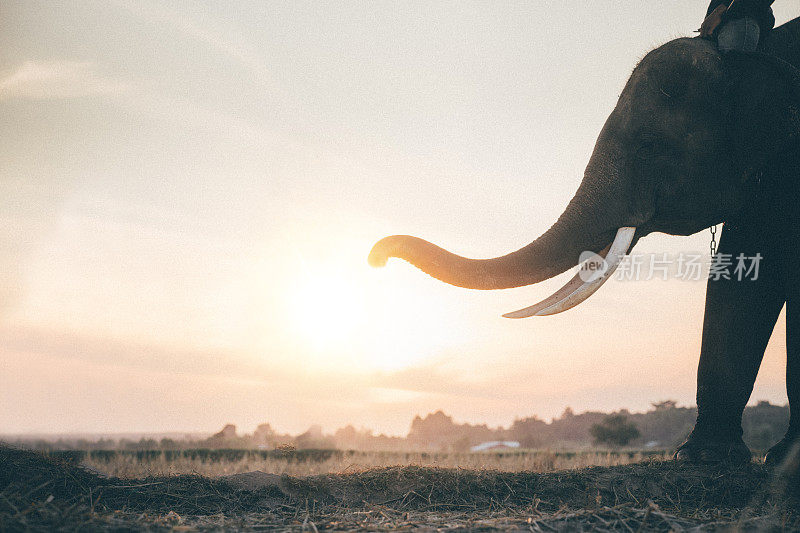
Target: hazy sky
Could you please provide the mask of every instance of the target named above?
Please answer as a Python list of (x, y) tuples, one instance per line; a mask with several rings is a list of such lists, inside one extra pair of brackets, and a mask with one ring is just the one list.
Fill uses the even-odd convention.
[[(349, 422), (402, 435), (414, 415), (442, 408), (459, 420), (508, 425), (516, 416), (557, 416), (567, 405), (575, 409), (645, 409), (650, 402), (670, 398), (693, 404), (705, 284), (678, 280), (612, 281), (586, 303), (563, 315), (517, 321), (502, 319), (501, 313), (530, 305), (561, 285), (564, 276), (533, 287), (499, 292), (468, 291), (438, 283), (398, 260), (382, 271), (368, 268), (365, 257), (374, 241), (391, 233), (414, 233), (464, 255), (487, 257), (514, 250), (550, 227), (576, 189), (598, 133), (636, 61), (654, 46), (697, 29), (707, 6), (704, 1), (352, 2), (165, 2), (4, 0), (0, 5), (0, 256), (0, 433), (24, 432), (214, 430), (231, 421), (247, 432), (266, 420), (282, 431), (301, 431), (316, 422), (329, 431)], [(785, 328), (781, 317), (752, 398), (784, 403)], [(706, 252), (708, 233), (686, 238), (650, 235), (637, 246), (637, 252)], [(794, 2), (778, 0), (774, 6), (779, 23), (796, 15)]]

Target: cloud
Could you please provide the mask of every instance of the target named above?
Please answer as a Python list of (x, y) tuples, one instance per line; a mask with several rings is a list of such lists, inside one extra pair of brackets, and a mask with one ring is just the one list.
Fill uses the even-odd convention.
[[(316, 394), (322, 393), (352, 400), (362, 400), (369, 392), (364, 376), (352, 376), (345, 372), (339, 375), (326, 374), (312, 375), (296, 365), (286, 365), (275, 360), (279, 358), (273, 353), (262, 354), (221, 348), (184, 347), (154, 342), (140, 341), (120, 336), (84, 334), (70, 330), (13, 324), (0, 324), (0, 369), (5, 361), (22, 357), (32, 360), (36, 359), (78, 361), (97, 368), (112, 367), (119, 371), (134, 370), (162, 375), (183, 376), (187, 381), (199, 377), (211, 377), (224, 381), (268, 387), (273, 392), (279, 391), (293, 396), (295, 400), (312, 397)], [(347, 380), (348, 386), (342, 390), (342, 380)]]
[(164, 3), (160, 3), (124, 0), (111, 0), (111, 3), (130, 12), (153, 25), (161, 25), (166, 26), (179, 33), (203, 43), (239, 62), (264, 81), (268, 78), (268, 72), (264, 64), (255, 57), (246, 47), (227, 36), (222, 32), (214, 29), (205, 27)]
[(125, 90), (127, 86), (123, 82), (107, 78), (98, 73), (95, 65), (90, 62), (62, 61), (45, 62), (27, 61), (0, 79), (0, 99), (20, 98), (37, 100), (75, 98), (103, 94), (116, 94)]

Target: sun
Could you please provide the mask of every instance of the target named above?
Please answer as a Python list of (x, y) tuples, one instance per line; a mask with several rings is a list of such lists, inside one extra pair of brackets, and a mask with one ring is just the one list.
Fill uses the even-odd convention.
[(365, 315), (363, 291), (354, 278), (345, 272), (306, 272), (299, 276), (289, 293), (291, 321), (296, 333), (312, 348), (319, 350), (338, 350), (349, 347), (357, 341), (357, 331), (363, 328)]
[(389, 284), (384, 273), (352, 265), (347, 268), (335, 268), (329, 264), (315, 263), (311, 269), (308, 264), (287, 287), (288, 316), (293, 336), (306, 354), (310, 356), (309, 362), (318, 368), (347, 368), (354, 372), (394, 371), (424, 363), (462, 341), (465, 334), (463, 324), (459, 327), (447, 311), (447, 302), (433, 294), (430, 281), (398, 268)]

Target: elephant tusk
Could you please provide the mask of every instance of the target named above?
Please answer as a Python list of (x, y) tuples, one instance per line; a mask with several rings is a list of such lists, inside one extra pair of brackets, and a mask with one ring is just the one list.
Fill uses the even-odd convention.
[[(534, 316), (544, 316), (560, 313), (578, 305), (589, 297), (596, 291), (609, 279), (624, 257), (633, 240), (636, 227), (622, 227), (618, 229), (614, 242), (597, 255), (592, 254), (592, 258), (582, 262), (578, 273), (565, 285), (549, 297), (534, 305), (520, 310), (504, 314), (503, 317), (516, 319)], [(602, 258), (602, 269), (589, 270), (585, 268), (590, 262), (595, 263)]]

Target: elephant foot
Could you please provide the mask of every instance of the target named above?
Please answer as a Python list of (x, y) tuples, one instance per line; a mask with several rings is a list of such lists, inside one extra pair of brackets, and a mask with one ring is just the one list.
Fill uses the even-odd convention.
[(678, 461), (695, 464), (717, 464), (721, 463), (734, 464), (745, 464), (751, 461), (751, 452), (741, 439), (733, 440), (717, 440), (690, 435), (684, 443), (679, 446), (674, 455), (674, 459)]
[(765, 460), (766, 467), (779, 468), (784, 471), (790, 471), (795, 472), (800, 470), (800, 435), (786, 435), (782, 440), (769, 449), (766, 455)]

